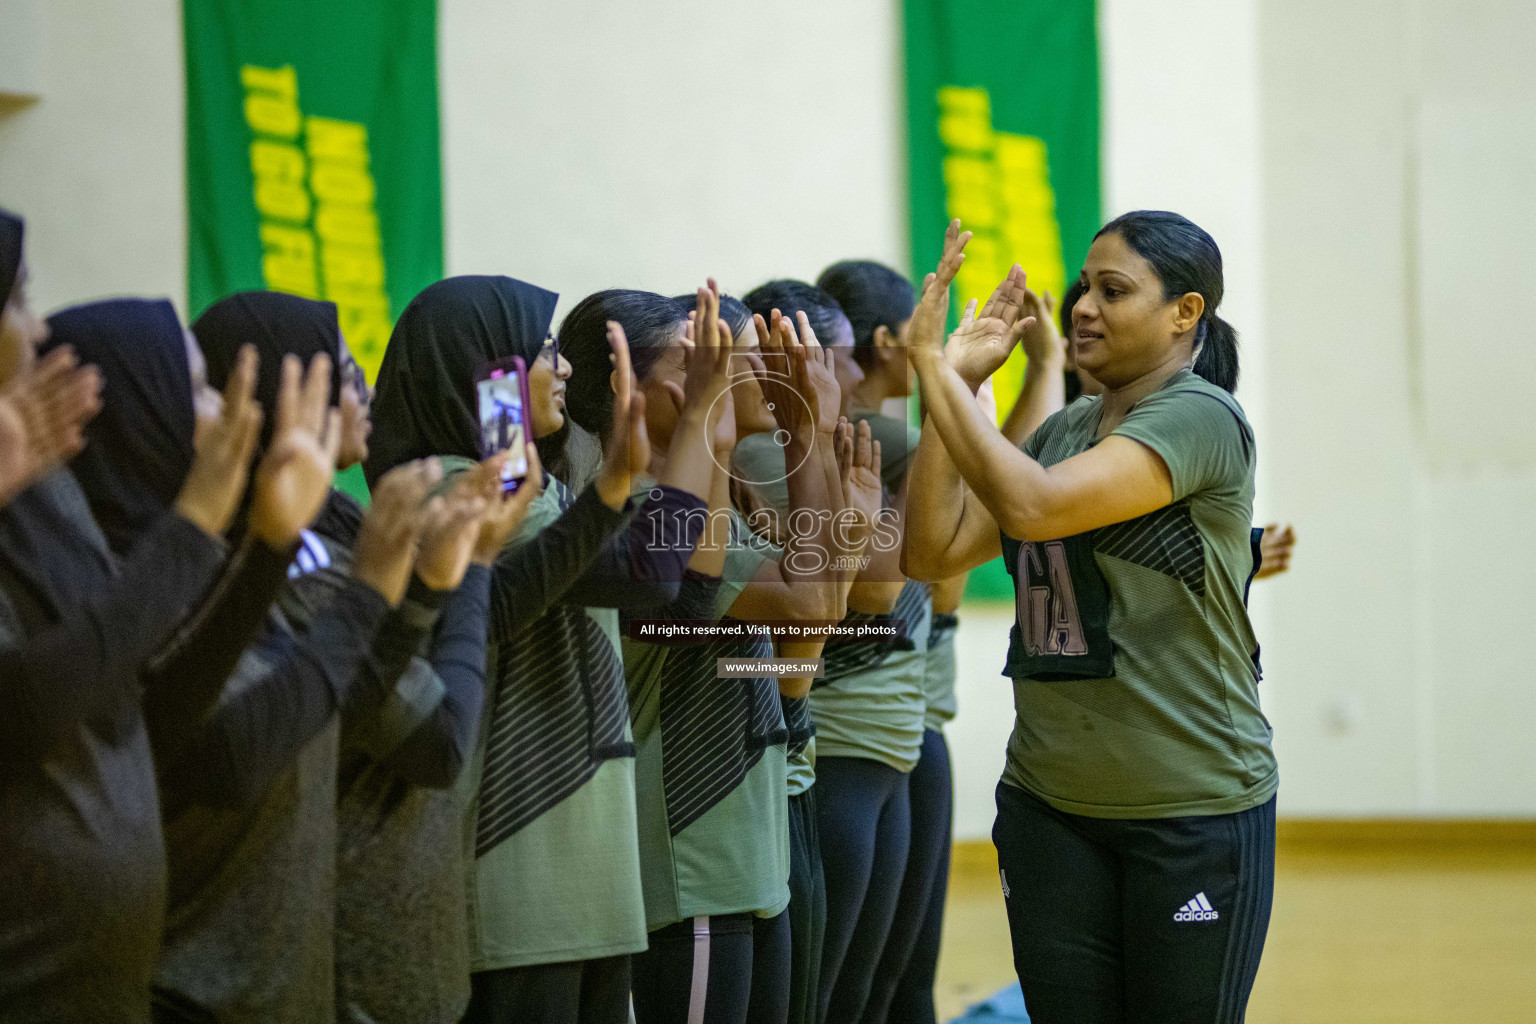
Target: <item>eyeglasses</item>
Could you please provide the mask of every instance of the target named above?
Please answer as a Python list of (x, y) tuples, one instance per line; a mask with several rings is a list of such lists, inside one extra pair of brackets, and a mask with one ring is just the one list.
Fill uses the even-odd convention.
[(546, 335), (546, 339), (538, 354), (537, 359), (543, 359), (547, 357), (550, 363), (557, 368), (559, 364), (559, 346), (558, 341), (552, 332)]

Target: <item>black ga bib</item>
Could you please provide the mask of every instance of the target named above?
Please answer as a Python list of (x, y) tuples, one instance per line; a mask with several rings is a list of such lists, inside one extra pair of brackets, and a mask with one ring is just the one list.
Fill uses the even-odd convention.
[(1093, 532), (1043, 542), (1019, 541), (1002, 534), (1003, 558), (1015, 588), (1015, 621), (1011, 629), (1005, 676), (1049, 681), (1114, 678), (1114, 647), (1109, 635), (1110, 594), (1108, 584), (1097, 565), (1093, 550)]

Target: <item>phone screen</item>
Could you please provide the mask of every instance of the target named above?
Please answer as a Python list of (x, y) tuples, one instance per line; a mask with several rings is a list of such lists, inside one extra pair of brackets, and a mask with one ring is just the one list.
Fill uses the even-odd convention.
[(493, 369), (489, 375), (477, 382), (479, 413), (482, 436), (482, 456), (488, 457), (504, 451), (509, 454), (502, 471), (502, 488), (504, 492), (515, 492), (528, 472), (525, 432), (526, 414), (520, 373), (515, 369)]

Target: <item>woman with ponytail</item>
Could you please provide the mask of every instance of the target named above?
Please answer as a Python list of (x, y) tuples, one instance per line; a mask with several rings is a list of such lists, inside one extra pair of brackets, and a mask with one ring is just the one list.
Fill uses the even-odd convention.
[(1031, 326), (1023, 272), (1016, 265), (979, 313), (971, 305), (944, 346), (947, 293), (969, 238), (954, 221), (910, 328), (909, 348), (929, 415), (913, 466), (905, 565), (916, 578), (941, 579), (1002, 554), (1019, 596), (1005, 672), (1013, 679), (1017, 717), (1000, 786), (995, 834), (1017, 969), (1031, 1016), (1038, 1023), (1241, 1022), (1262, 951), (1272, 901), (1277, 766), (1258, 696), (1257, 645), (1243, 601), (1255, 564), (1249, 540), (1256, 458), (1254, 434), (1231, 391), (1239, 373), (1235, 331), (1215, 314), (1223, 293), (1221, 254), (1209, 234), (1176, 213), (1140, 210), (1113, 220), (1094, 237), (1072, 318), (1077, 365), (1105, 387), (1050, 417), (1017, 448), (980, 412), (973, 395)]

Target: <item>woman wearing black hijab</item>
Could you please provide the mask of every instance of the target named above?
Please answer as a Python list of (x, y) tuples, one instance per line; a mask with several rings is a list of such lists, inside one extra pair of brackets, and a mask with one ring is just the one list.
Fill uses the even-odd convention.
[[(166, 504), (120, 561), (109, 549), (72, 474), (58, 470), (32, 486), (0, 513), (0, 861), (6, 865), (6, 884), (0, 887), (0, 1021), (149, 1021), (148, 988), (159, 947), (164, 912), (165, 862), (154, 771), (139, 705), (141, 668), (212, 578), (224, 555), (219, 536), (240, 501), (257, 421), (248, 399), (252, 374), (244, 371), (230, 389), (222, 418), (205, 423), (196, 450)], [(24, 366), (47, 331), (19, 303), (14, 287), (9, 293), (5, 344), (26, 346), (0, 355), (13, 371)], [(157, 396), (191, 414), (191, 388)], [(11, 329), (17, 322), (33, 326), (27, 333)]]
[[(554, 477), (492, 570), (489, 703), (474, 761), (475, 803), (470, 812), (475, 838), (471, 889), (473, 994), (465, 1021), (620, 1022), (628, 1019), (629, 954), (645, 948), (636, 833), (632, 755), (623, 672), (617, 649), (617, 604), (664, 604), (675, 598), (703, 516), (679, 519), (684, 543), (666, 550), (647, 549), (650, 521), (629, 512), (631, 479), (648, 464), (643, 398), (615, 403), (618, 437), (593, 484), (577, 496)], [(376, 432), (367, 468), (371, 480), (402, 460), (436, 454), (455, 467), (479, 458), (480, 430), (474, 378), (481, 364), (517, 355), (527, 363), (531, 383), (530, 432), (545, 450), (557, 443), (565, 422), (564, 391), (570, 368), (547, 335), (557, 296), (506, 277), (460, 277), (434, 284), (415, 298), (396, 326), (380, 372), (374, 407)], [(682, 517), (705, 506), (698, 496), (663, 486), (645, 507), (657, 515)], [(629, 395), (628, 349), (618, 346), (615, 368)]]
[(92, 367), (79, 368), (72, 352), (62, 349), (34, 366), (30, 357), (36, 336), (47, 333), (28, 306), (25, 289), (26, 275), (20, 253), (24, 231), (22, 220), (0, 208), (0, 350), (9, 369), (0, 372), (0, 446), (0, 507), (78, 452), (83, 445), (83, 427), (99, 410), (99, 376)]
[[(467, 967), (445, 983), (443, 938), (464, 927), (462, 878), (449, 896), (438, 898), (429, 884), (437, 864), (421, 856), (443, 841), (461, 842), (462, 811), (451, 795), (422, 788), (451, 786), (476, 736), (483, 697), (489, 565), (537, 492), (532, 487), (505, 501), (499, 493), (498, 463), (460, 481), (490, 501), (459, 503), (476, 521), (434, 531), (424, 542), (406, 598), (385, 619), (354, 688), (382, 699), (350, 701), (342, 710), (336, 798), (316, 802), (316, 809), (336, 814), (314, 851), (316, 865), (336, 862), (338, 892), (311, 890), (310, 902), (326, 911), (336, 906), (337, 1008), (343, 1019), (425, 1022), (450, 1002), (453, 987), (467, 988)], [(230, 297), (209, 308), (194, 326), (215, 380), (229, 371), (242, 344), (253, 344), (266, 360), (330, 353), (343, 369), (341, 387), (342, 435), (335, 468), (346, 469), (367, 456), (369, 392), (338, 327), (335, 305), (269, 292), (251, 292)], [(306, 536), (282, 610), (300, 628), (313, 621), (347, 584), (363, 512), (349, 495), (333, 489), (325, 511)], [(329, 941), (331, 928), (315, 928), (316, 937)], [(326, 844), (338, 844), (336, 855), (326, 856)], [(259, 378), (255, 393), (272, 390)]]
[[(330, 355), (314, 358), (301, 386), (299, 359), (283, 358), (277, 380), (273, 430), (235, 536), (242, 568), (229, 574), (151, 668), (151, 677), (175, 684), (166, 688), (213, 710), (194, 718), (147, 706), (165, 813), (170, 865), (166, 948), (155, 981), (157, 1019), (312, 1020), (330, 1004), (328, 908), (304, 906), (306, 881), (330, 877), (330, 857), (307, 848), (308, 833), (296, 825), (331, 818), (301, 813), (316, 801), (329, 805), (335, 754), (326, 762), (326, 737), (334, 741), (333, 721), (383, 616), (404, 590), (428, 474), (425, 466), (405, 471), (405, 483), (382, 494), (356, 575), (302, 637), (295, 634), (271, 604), (284, 585), (301, 529), (313, 519), (329, 491), (339, 439), (339, 413), (330, 407)], [(118, 457), (80, 465), (83, 480), (102, 516), (130, 536), (140, 516), (120, 495), (160, 492), (130, 485), (141, 472), (125, 449)], [(269, 492), (304, 495), (304, 515), (277, 527), (264, 496)], [(98, 342), (98, 333), (78, 327), (76, 310), (55, 318), (54, 333), (87, 348)], [(116, 345), (119, 360), (139, 364), (148, 358), (141, 343)], [(235, 377), (255, 376), (255, 347), (237, 363)], [(145, 436), (121, 443), (171, 447), (171, 438)], [(186, 358), (200, 351), (178, 330), (175, 343)], [(323, 971), (310, 970), (305, 959), (324, 947)], [(122, 403), (149, 402), (146, 393), (127, 387)], [(154, 410), (141, 406), (135, 415), (152, 423)], [(324, 936), (312, 934), (319, 919)]]

